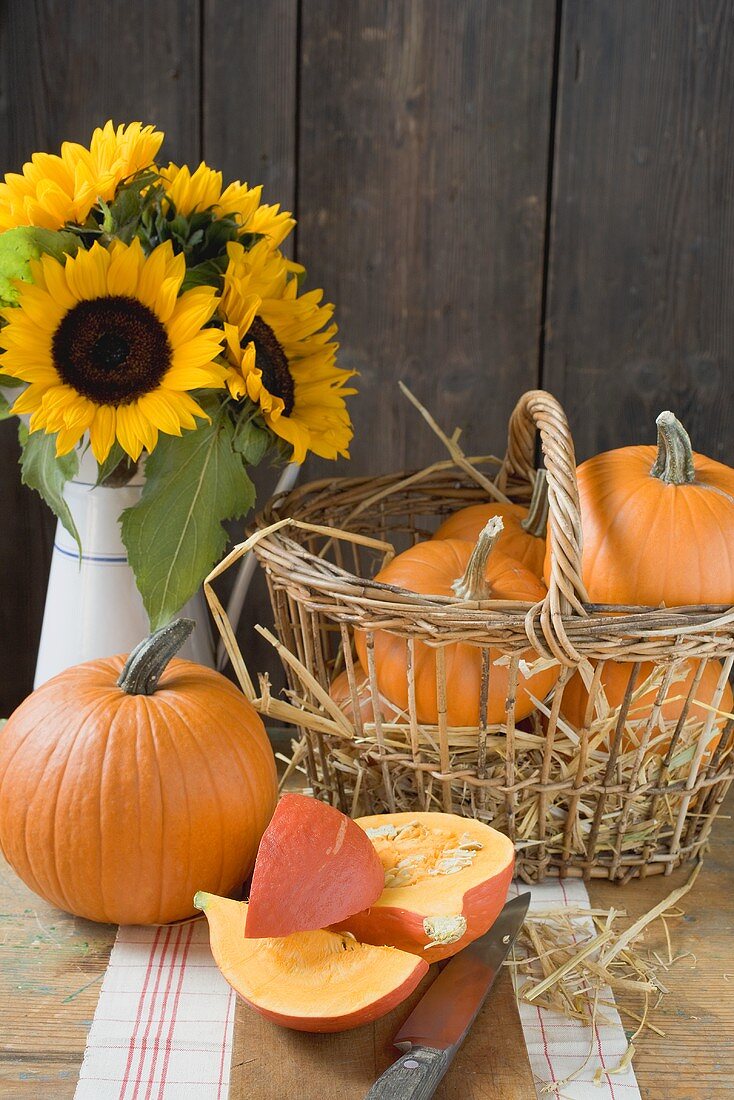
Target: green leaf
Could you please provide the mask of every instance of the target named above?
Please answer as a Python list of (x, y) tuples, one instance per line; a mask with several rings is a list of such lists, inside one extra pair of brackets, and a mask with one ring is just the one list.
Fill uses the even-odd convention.
[(272, 438), (270, 433), (253, 419), (241, 421), (236, 425), (233, 442), (234, 449), (242, 455), (243, 460), (249, 467), (258, 465), (272, 445)]
[(22, 474), (22, 483), (37, 491), (54, 513), (77, 544), (80, 555), (82, 550), (80, 537), (69, 508), (63, 496), (64, 484), (75, 476), (78, 470), (78, 456), (75, 450), (61, 457), (56, 457), (56, 436), (39, 430), (30, 434), (24, 423), (19, 423), (19, 438), (22, 449), (20, 462)]
[(67, 253), (75, 254), (79, 246), (79, 241), (76, 235), (65, 231), (56, 231), (35, 227), (16, 227), (0, 234), (0, 306), (15, 305), (18, 298), (18, 292), (13, 280), (31, 281), (30, 264), (31, 260), (36, 260), (44, 253), (49, 254), (60, 260)]
[(208, 260), (187, 269), (182, 288), (182, 292), (193, 287), (208, 285), (221, 290), (223, 273), (227, 265), (227, 255), (212, 260)]
[(8, 419), (13, 415), (11, 411), (11, 405), (4, 393), (0, 389), (0, 421)]
[(153, 631), (168, 622), (196, 591), (211, 568), (223, 555), (228, 538), (223, 521), (244, 516), (254, 504), (255, 490), (246, 472), (242, 459), (233, 446), (234, 427), (224, 407), (212, 409), (212, 422), (178, 437), (162, 436), (146, 464), (146, 482), (140, 502), (123, 512), (121, 519), (123, 539)]

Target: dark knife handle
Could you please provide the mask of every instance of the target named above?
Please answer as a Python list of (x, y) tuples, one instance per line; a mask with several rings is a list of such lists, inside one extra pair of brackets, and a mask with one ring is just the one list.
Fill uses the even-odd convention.
[(367, 1095), (366, 1100), (429, 1100), (451, 1064), (454, 1050), (441, 1050), (425, 1047), (414, 1047), (388, 1068), (374, 1084)]

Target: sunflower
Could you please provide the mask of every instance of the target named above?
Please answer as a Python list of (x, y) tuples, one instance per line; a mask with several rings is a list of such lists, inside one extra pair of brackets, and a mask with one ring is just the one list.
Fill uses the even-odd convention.
[(302, 463), (309, 450), (324, 458), (348, 457), (348, 447), (353, 431), (344, 398), (357, 391), (344, 385), (355, 374), (335, 367), (337, 344), (332, 340), (338, 328), (332, 323), (333, 305), (320, 305), (323, 292), (317, 289), (298, 297), (296, 271), (303, 270), (261, 241), (247, 252), (240, 244), (230, 242), (220, 312), (224, 322), (229, 391), (237, 399), (248, 397), (257, 404), (268, 427), (293, 448), (292, 461)]
[(137, 238), (128, 246), (116, 240), (108, 251), (98, 243), (61, 263), (47, 254), (32, 264), (33, 283), (19, 283), (18, 304), (1, 312), (7, 323), (0, 331), (0, 371), (29, 384), (13, 406), (13, 413), (31, 413), (30, 430), (57, 434), (57, 455), (68, 453), (88, 430), (93, 454), (99, 463), (106, 459), (116, 438), (130, 457), (137, 461), (143, 447), (153, 451), (160, 432), (180, 436), (182, 428), (196, 428), (195, 417), (209, 418), (187, 391), (200, 388), (224, 388), (226, 370), (213, 361), (221, 350), (222, 331), (205, 327), (217, 305), (214, 289), (200, 286), (178, 296), (185, 273), (184, 256), (174, 256), (170, 242), (160, 245), (146, 258)]
[(261, 205), (262, 186), (251, 188), (237, 181), (222, 189), (222, 173), (211, 169), (203, 161), (193, 173), (186, 165), (179, 167), (172, 163), (158, 171), (168, 194), (178, 213), (186, 217), (197, 211), (211, 210), (218, 216), (234, 216), (243, 231), (267, 237), (271, 247), (277, 248), (294, 227), (295, 222), (290, 213), (280, 210), (280, 205)]
[(0, 230), (23, 226), (36, 226), (54, 230), (69, 222), (83, 224), (98, 198), (108, 201), (112, 199), (120, 182), (152, 164), (163, 140), (164, 134), (138, 122), (116, 127), (110, 121), (94, 131), (89, 148), (65, 141), (59, 154), (36, 153), (23, 167), (22, 174), (8, 173), (0, 185)]

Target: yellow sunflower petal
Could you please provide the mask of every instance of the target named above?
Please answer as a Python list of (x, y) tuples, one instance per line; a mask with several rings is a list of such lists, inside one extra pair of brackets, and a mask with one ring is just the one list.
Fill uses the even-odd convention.
[(108, 456), (116, 437), (116, 410), (109, 406), (98, 406), (94, 418), (89, 428), (90, 444), (94, 456), (98, 463), (104, 462)]

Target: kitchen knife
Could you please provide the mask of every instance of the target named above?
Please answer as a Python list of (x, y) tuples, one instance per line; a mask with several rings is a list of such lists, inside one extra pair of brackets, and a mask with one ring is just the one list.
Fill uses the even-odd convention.
[(525, 919), (531, 894), (525, 893), (507, 903), (490, 930), (451, 959), (439, 974), (395, 1036), (394, 1045), (406, 1053), (386, 1070), (369, 1091), (365, 1100), (428, 1100), (447, 1071), (492, 987), (503, 963), (510, 951)]

